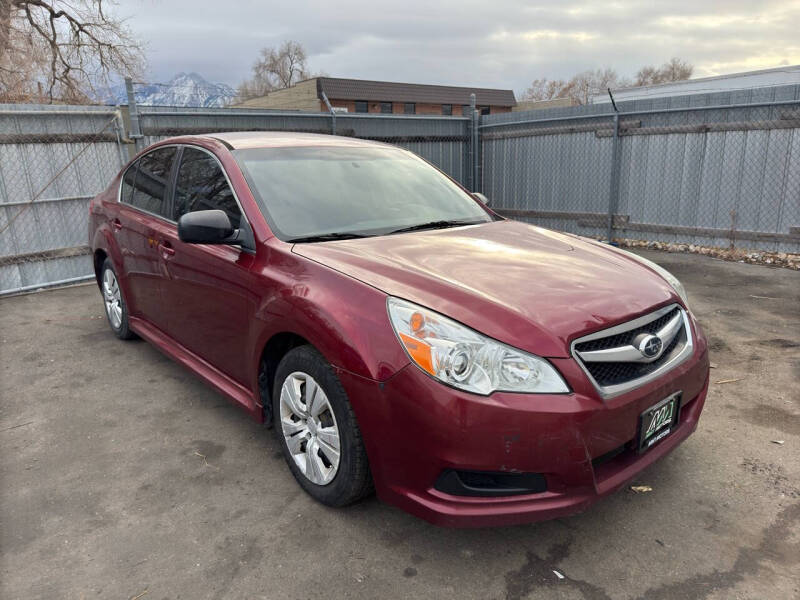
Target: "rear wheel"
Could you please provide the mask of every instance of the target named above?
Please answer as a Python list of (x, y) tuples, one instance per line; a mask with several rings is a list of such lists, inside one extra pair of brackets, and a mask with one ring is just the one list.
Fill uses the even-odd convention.
[(115, 335), (121, 339), (131, 339), (136, 336), (129, 328), (127, 307), (124, 301), (117, 277), (110, 258), (106, 258), (102, 266), (100, 284), (106, 313), (109, 324)]
[(277, 367), (273, 397), (273, 413), (275, 417), (275, 431), (281, 444), (284, 456), (294, 476), (303, 489), (321, 503), (331, 506), (343, 506), (356, 501), (372, 491), (372, 482), (365, 451), (355, 416), (342, 386), (329, 363), (311, 346), (302, 346), (289, 351)]

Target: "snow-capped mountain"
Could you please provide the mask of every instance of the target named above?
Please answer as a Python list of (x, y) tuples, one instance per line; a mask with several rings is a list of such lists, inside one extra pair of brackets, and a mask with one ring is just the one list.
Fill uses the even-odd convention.
[[(231, 86), (221, 83), (211, 83), (197, 73), (179, 73), (168, 82), (164, 83), (142, 84), (134, 84), (135, 99), (138, 105), (149, 106), (207, 107), (223, 107), (230, 103), (236, 95), (236, 91)], [(124, 83), (111, 88), (103, 101), (108, 104), (127, 104), (127, 96)]]

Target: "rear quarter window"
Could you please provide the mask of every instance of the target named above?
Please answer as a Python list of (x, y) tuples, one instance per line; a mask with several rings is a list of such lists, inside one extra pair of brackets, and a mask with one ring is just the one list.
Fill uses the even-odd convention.
[(120, 201), (127, 203), (130, 203), (135, 181), (137, 165), (137, 163), (134, 163), (126, 170), (123, 176), (120, 191)]

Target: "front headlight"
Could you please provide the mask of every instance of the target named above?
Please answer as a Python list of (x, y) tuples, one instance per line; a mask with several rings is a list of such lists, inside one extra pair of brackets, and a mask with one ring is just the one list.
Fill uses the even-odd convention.
[(387, 303), (390, 321), (401, 343), (411, 360), (419, 367), (434, 377), (447, 384), (471, 392), (487, 395), (495, 391), (534, 393), (567, 393), (569, 389), (555, 368), (545, 360), (488, 338), (463, 325), (430, 310), (398, 298), (390, 297)]
[(626, 253), (639, 262), (649, 267), (655, 271), (670, 284), (684, 303), (685, 307), (689, 310), (688, 297), (684, 287), (678, 279), (668, 271), (654, 262), (633, 253), (625, 251)]

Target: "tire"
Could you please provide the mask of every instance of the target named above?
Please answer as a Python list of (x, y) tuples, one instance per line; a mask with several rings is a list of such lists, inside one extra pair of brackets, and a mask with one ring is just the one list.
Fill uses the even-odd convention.
[[(371, 493), (373, 488), (366, 452), (356, 419), (345, 392), (332, 367), (310, 344), (292, 349), (284, 357), (277, 367), (272, 397), (275, 432), (290, 470), (302, 488), (316, 500), (328, 506), (339, 507), (353, 503)], [(336, 458), (333, 432), (337, 436), (339, 448)]]
[(136, 337), (129, 327), (127, 306), (122, 295), (122, 291), (119, 285), (116, 272), (111, 259), (107, 257), (102, 264), (99, 283), (108, 322), (111, 329), (116, 336), (123, 340), (129, 340)]

